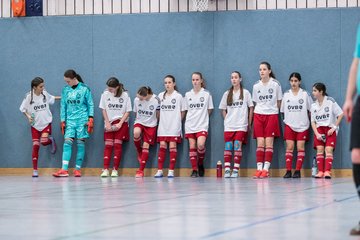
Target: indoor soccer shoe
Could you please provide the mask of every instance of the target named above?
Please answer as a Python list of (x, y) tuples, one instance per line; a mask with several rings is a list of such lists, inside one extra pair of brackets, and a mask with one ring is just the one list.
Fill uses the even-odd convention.
[(81, 171), (76, 169), (75, 169), (73, 173), (74, 177), (81, 177)]
[(324, 174), (324, 178), (327, 179), (331, 179), (331, 172), (329, 171), (325, 171)]
[(110, 175), (109, 170), (107, 169), (103, 169), (101, 175), (100, 176), (104, 178), (105, 177), (109, 177)]
[(38, 170), (33, 170), (32, 177), (38, 177)]
[(156, 178), (162, 178), (163, 176), (163, 171), (162, 170), (158, 170), (156, 174), (153, 176)]
[(167, 177), (170, 178), (174, 178), (174, 170), (169, 170), (168, 173)]
[(113, 169), (111, 173), (111, 177), (118, 177), (118, 171), (115, 169)]
[(268, 171), (264, 169), (263, 169), (261, 173), (260, 178), (268, 178), (269, 176), (269, 171)]
[(315, 178), (323, 178), (324, 176), (324, 172), (320, 171), (315, 175)]
[(199, 177), (203, 177), (205, 172), (204, 165), (200, 165), (199, 163), (198, 168), (198, 175)]
[(262, 170), (256, 170), (256, 171), (253, 176), (254, 179), (256, 179), (260, 178), (260, 176), (262, 172)]
[(292, 174), (291, 170), (287, 170), (284, 176), (282, 177), (285, 178), (292, 178)]
[(224, 174), (224, 178), (230, 178), (231, 176), (230, 169), (225, 169)]
[(144, 177), (144, 172), (141, 170), (137, 170), (136, 173), (135, 178), (140, 178)]
[(54, 138), (51, 136), (49, 138), (51, 141), (51, 154), (55, 154), (57, 149), (56, 143)]
[(238, 178), (239, 174), (239, 172), (235, 170), (233, 170), (230, 177), (233, 178)]
[(54, 177), (68, 177), (69, 175), (68, 170), (66, 170), (60, 169), (60, 170), (52, 174)]
[(300, 170), (295, 170), (294, 174), (293, 174), (292, 178), (301, 178), (301, 174)]
[(198, 171), (194, 170), (193, 170), (190, 177), (195, 178), (199, 177), (198, 176)]

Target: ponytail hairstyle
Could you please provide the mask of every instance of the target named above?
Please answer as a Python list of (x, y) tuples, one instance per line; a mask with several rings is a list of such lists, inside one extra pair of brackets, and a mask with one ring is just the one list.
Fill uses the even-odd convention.
[(322, 95), (324, 96), (328, 96), (328, 94), (326, 92), (326, 88), (325, 84), (321, 83), (322, 82), (318, 82), (314, 84), (313, 87), (314, 88), (318, 90), (320, 93), (322, 90)]
[(202, 73), (198, 72), (193, 72), (192, 75), (194, 75), (194, 74), (199, 76), (202, 81), (201, 83), (201, 87), (205, 89), (206, 87), (205, 83), (205, 79), (203, 78)]
[(261, 65), (266, 65), (269, 70), (271, 70), (269, 77), (270, 75), (270, 77), (275, 79), (276, 77), (275, 78), (275, 73), (272, 71), (271, 66), (268, 62), (264, 61), (259, 64)]
[(77, 74), (74, 70), (70, 69), (66, 71), (65, 70), (64, 77), (73, 79), (75, 78), (80, 82), (84, 83), (84, 82), (79, 74)]
[[(34, 103), (33, 98), (33, 90), (34, 88), (39, 86), (42, 83), (44, 83), (44, 80), (40, 77), (35, 77), (31, 82), (31, 96), (30, 105)], [(41, 93), (43, 96), (43, 101), (46, 102), (46, 97), (43, 93), (42, 91)]]
[[(232, 85), (231, 87), (228, 91), (227, 102), (227, 106), (231, 106), (233, 103), (233, 91), (234, 87)], [(243, 100), (244, 96), (243, 92), (243, 88), (241, 80), (240, 81), (240, 94), (239, 99), (242, 100)], [(234, 73), (238, 74), (240, 80), (241, 78), (241, 73), (237, 71), (233, 71), (232, 74)]]
[[(171, 78), (173, 83), (176, 83), (175, 77), (172, 75), (166, 75), (164, 78), (164, 79), (169, 78)], [(163, 97), (164, 100), (165, 98), (165, 96), (167, 92), (167, 90), (165, 90)], [(177, 92), (178, 91), (177, 87), (175, 84), (174, 88)]]
[(152, 89), (148, 86), (143, 86), (139, 88), (137, 92), (137, 94), (143, 97), (146, 97), (148, 95), (153, 95)]
[(119, 82), (119, 80), (115, 77), (110, 77), (107, 82), (107, 86), (113, 88), (117, 88), (116, 92), (115, 97), (120, 97), (124, 91), (127, 91), (124, 88), (123, 84)]

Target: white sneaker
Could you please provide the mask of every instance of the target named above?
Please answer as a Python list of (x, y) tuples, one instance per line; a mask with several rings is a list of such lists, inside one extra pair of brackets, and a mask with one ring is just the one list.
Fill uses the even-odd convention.
[(33, 170), (32, 178), (33, 177), (38, 177), (38, 170)]
[(101, 175), (101, 177), (109, 177), (110, 176), (109, 171), (108, 169), (103, 169)]
[(174, 170), (169, 170), (168, 173), (167, 177), (170, 178), (174, 178)]
[(111, 177), (118, 177), (118, 171), (114, 169), (113, 169), (111, 173)]
[(163, 176), (163, 171), (162, 170), (158, 170), (156, 174), (153, 176), (156, 178), (162, 178)]
[(225, 169), (224, 176), (224, 178), (230, 178), (231, 177), (230, 170), (231, 169)]
[(229, 177), (234, 178), (238, 178), (239, 174), (237, 170), (233, 170), (231, 176)]

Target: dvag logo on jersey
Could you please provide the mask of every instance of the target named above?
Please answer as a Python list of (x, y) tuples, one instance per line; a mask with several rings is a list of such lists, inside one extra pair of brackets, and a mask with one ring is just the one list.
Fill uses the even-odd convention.
[(34, 110), (37, 111), (46, 109), (46, 106), (48, 105), (44, 104), (40, 104), (42, 105), (38, 105), (34, 106)]

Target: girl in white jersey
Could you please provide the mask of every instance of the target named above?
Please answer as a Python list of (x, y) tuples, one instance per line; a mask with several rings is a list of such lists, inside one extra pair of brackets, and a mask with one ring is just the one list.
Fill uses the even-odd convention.
[[(310, 124), (309, 117), (310, 109), (313, 102), (308, 93), (300, 87), (301, 81), (301, 75), (296, 72), (290, 73), (289, 81), (292, 88), (284, 93), (280, 111), (283, 113), (285, 126), (284, 137), (286, 141), (286, 152), (285, 156), (286, 168), (286, 172), (283, 178), (300, 178), (301, 176), (300, 170), (301, 170), (303, 162), (305, 158), (305, 141), (308, 141), (309, 137), (309, 128)], [(295, 141), (297, 148), (297, 158), (295, 171), (293, 175), (291, 171), (292, 167), (293, 151), (294, 151)]]
[(120, 164), (122, 153), (122, 143), (129, 140), (129, 128), (128, 121), (129, 115), (132, 110), (130, 97), (124, 88), (117, 78), (111, 77), (106, 83), (108, 87), (102, 94), (99, 106), (102, 110), (102, 114), (104, 119), (104, 139), (105, 143), (104, 154), (104, 167), (102, 172), (101, 177), (106, 177), (110, 176), (109, 170), (111, 157), (114, 148), (114, 160), (113, 169), (111, 173), (111, 177), (118, 177), (118, 168)]
[(40, 144), (44, 146), (51, 145), (51, 152), (53, 155), (56, 151), (56, 146), (54, 138), (51, 136), (51, 130), (52, 114), (49, 107), (50, 104), (54, 104), (55, 99), (60, 99), (60, 97), (55, 97), (49, 94), (44, 88), (44, 80), (39, 77), (35, 77), (31, 82), (31, 90), (25, 97), (20, 107), (20, 111), (25, 115), (31, 126), (31, 130), (33, 146), (32, 151), (33, 172), (32, 177), (38, 177), (38, 160)]
[(278, 115), (282, 97), (282, 92), (280, 84), (275, 78), (275, 76), (271, 69), (271, 65), (266, 62), (261, 62), (259, 68), (260, 80), (254, 84), (252, 95), (255, 104), (254, 115), (254, 128), (253, 135), (257, 142), (256, 158), (257, 166), (257, 170), (254, 175), (254, 178), (265, 178), (269, 177), (269, 170), (273, 155), (273, 148), (274, 138), (280, 136), (280, 132)]
[[(222, 115), (224, 119), (224, 139), (225, 143), (224, 158), (225, 171), (224, 178), (237, 178), (239, 174), (240, 163), (242, 158), (242, 145), (246, 143), (248, 130), (250, 129), (251, 123), (253, 116), (253, 104), (250, 92), (243, 88), (241, 74), (237, 71), (231, 72), (231, 88), (223, 94), (219, 107), (222, 111)], [(233, 153), (232, 152), (234, 149), (234, 166), (231, 174), (231, 161)]]
[(191, 177), (195, 178), (199, 176), (202, 177), (204, 176), (204, 168), (205, 148), (205, 144), (208, 133), (209, 121), (209, 115), (211, 114), (213, 107), (213, 103), (211, 94), (205, 89), (205, 85), (204, 80), (200, 72), (194, 72), (192, 75), (192, 79), (193, 89), (189, 91), (185, 94), (184, 102), (184, 106), (183, 110), (186, 111), (185, 132), (185, 136), (189, 141), (189, 156), (192, 168)]
[[(343, 111), (333, 98), (327, 96), (326, 91), (326, 86), (322, 83), (314, 83), (312, 93), (316, 100), (311, 107), (311, 125), (315, 135), (314, 140), (314, 147), (317, 151), (316, 159), (319, 171), (315, 177), (318, 178), (322, 178), (331, 179), (331, 170), (333, 159), (333, 152), (335, 148), (336, 144), (336, 139), (338, 132), (340, 123), (343, 117)], [(324, 157), (324, 151), (325, 153), (325, 160)]]
[(173, 75), (167, 75), (164, 79), (164, 84), (166, 90), (158, 95), (160, 100), (160, 116), (158, 128), (158, 135), (157, 140), (160, 144), (158, 155), (158, 170), (154, 177), (159, 178), (163, 177), (163, 166), (166, 154), (167, 147), (169, 143), (170, 161), (168, 174), (168, 178), (173, 178), (177, 155), (177, 143), (181, 143), (182, 127), (181, 129), (182, 120), (184, 113), (182, 112), (183, 100), (182, 96), (177, 90), (175, 79)]
[[(138, 178), (144, 177), (144, 170), (149, 154), (149, 146), (155, 144), (156, 140), (156, 134), (159, 115), (160, 105), (160, 101), (158, 97), (153, 93), (150, 87), (143, 86), (137, 91), (137, 96), (134, 100), (134, 111), (136, 115), (135, 119), (133, 136), (134, 134), (134, 143), (137, 150), (138, 158), (140, 165), (139, 170), (137, 170), (135, 177)], [(144, 142), (141, 145), (141, 140)]]

